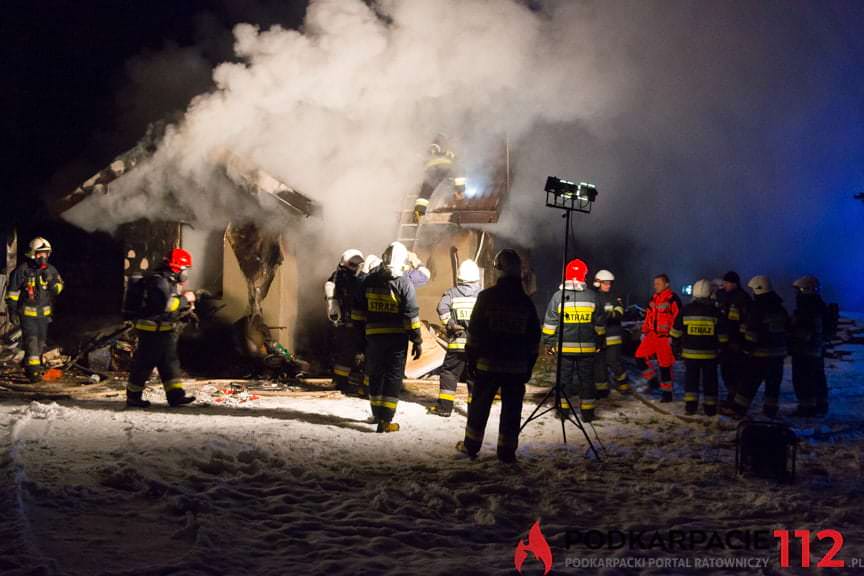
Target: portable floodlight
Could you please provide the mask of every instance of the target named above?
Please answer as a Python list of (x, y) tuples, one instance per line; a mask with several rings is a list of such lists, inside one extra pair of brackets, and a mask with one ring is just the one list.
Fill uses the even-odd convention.
[(545, 184), (546, 200), (546, 206), (563, 210), (590, 213), (598, 194), (597, 188), (592, 184), (584, 182), (576, 183), (555, 177), (549, 176)]

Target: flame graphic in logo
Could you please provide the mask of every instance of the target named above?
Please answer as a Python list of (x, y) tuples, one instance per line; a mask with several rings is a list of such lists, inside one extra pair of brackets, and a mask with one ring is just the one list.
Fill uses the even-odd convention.
[(552, 556), (552, 552), (548, 543), (542, 532), (540, 525), (540, 520), (538, 519), (529, 531), (527, 544), (520, 538), (515, 550), (514, 561), (516, 570), (521, 574), (523, 565), (528, 557), (528, 553), (531, 552), (537, 560), (542, 561), (544, 565), (544, 576), (548, 575), (552, 568), (553, 561)]

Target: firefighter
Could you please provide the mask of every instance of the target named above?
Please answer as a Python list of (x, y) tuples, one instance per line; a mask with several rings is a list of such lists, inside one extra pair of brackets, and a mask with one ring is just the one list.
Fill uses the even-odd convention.
[(607, 270), (600, 270), (594, 275), (594, 286), (606, 317), (606, 326), (605, 349), (598, 351), (595, 363), (595, 383), (599, 399), (609, 396), (609, 371), (611, 370), (617, 390), (622, 394), (629, 394), (630, 386), (622, 358), (623, 340), (623, 334), (622, 321), (624, 313), (624, 306), (622, 300), (612, 294), (612, 289), (615, 278), (614, 274)]
[(359, 250), (349, 249), (342, 253), (338, 267), (331, 275), (324, 286), (328, 318), (333, 329), (333, 344), (334, 350), (333, 381), (337, 389), (347, 395), (363, 395), (363, 377), (361, 367), (361, 362), (363, 351), (363, 341), (351, 317), (351, 308), (363, 278), (362, 269), (364, 262), (364, 256)]
[(14, 323), (19, 324), (22, 331), (22, 347), (25, 353), (23, 361), (26, 376), (33, 383), (41, 381), (43, 369), (42, 356), (46, 349), (48, 324), (51, 322), (55, 299), (62, 291), (64, 286), (63, 281), (55, 267), (48, 262), (52, 249), (51, 244), (45, 238), (37, 237), (30, 242), (25, 261), (14, 270), (10, 278), (6, 293), (7, 305), (10, 320)]
[(127, 386), (127, 407), (147, 408), (151, 403), (141, 398), (154, 367), (157, 368), (165, 390), (167, 401), (170, 406), (181, 406), (193, 402), (195, 397), (186, 395), (182, 385), (182, 375), (177, 350), (179, 334), (184, 319), (190, 317), (195, 299), (193, 292), (182, 292), (192, 263), (191, 253), (183, 249), (175, 248), (170, 253), (162, 265), (130, 286), (127, 292), (126, 315), (134, 324), (138, 339)]
[(685, 412), (691, 415), (696, 413), (699, 401), (700, 385), (703, 397), (703, 407), (705, 415), (714, 417), (717, 413), (718, 391), (718, 362), (721, 346), (725, 346), (728, 341), (725, 324), (720, 310), (712, 300), (712, 284), (706, 279), (702, 279), (693, 284), (693, 301), (684, 306), (676, 318), (670, 334), (676, 356), (684, 360), (686, 373), (685, 384)]
[(409, 340), (412, 344), (412, 358), (416, 360), (422, 355), (422, 333), (414, 287), (404, 274), (408, 253), (407, 249), (401, 242), (393, 242), (385, 252), (382, 264), (363, 280), (352, 310), (352, 319), (364, 325), (366, 345), (366, 366), (373, 419), (377, 424), (377, 432), (395, 432), (399, 430), (398, 423), (393, 422), (403, 381)]
[(438, 134), (429, 149), (429, 155), (424, 167), (424, 177), (419, 194), (415, 202), (414, 213), (414, 222), (419, 222), (426, 213), (429, 206), (431, 197), (441, 182), (452, 177), (456, 155), (447, 145), (446, 138), (443, 134)]
[(473, 396), (469, 408), (464, 441), (457, 443), (457, 450), (474, 459), (480, 450), (492, 404), (499, 390), (502, 397), (497, 452), (498, 460), (507, 463), (514, 463), (518, 441), (522, 408), (526, 384), (530, 378), (539, 352), (540, 326), (535, 307), (523, 289), (521, 257), (514, 251), (506, 248), (495, 256), (495, 268), (499, 276), (496, 286), (480, 292), (470, 320), (465, 354), (469, 372), (474, 377)]
[[(587, 289), (586, 280), (588, 269), (583, 260), (573, 259), (567, 265), (565, 271), (565, 285), (555, 293), (548, 304), (542, 329), (547, 353), (551, 355), (555, 354), (559, 343), (558, 330), (563, 330), (563, 345), (560, 359), (561, 363), (560, 374), (566, 395), (561, 398), (558, 408), (560, 416), (565, 418), (571, 407), (567, 398), (580, 397), (580, 412), (583, 420), (587, 422), (594, 420), (596, 392), (594, 375), (596, 354), (605, 347), (606, 317), (602, 303), (597, 293)], [(564, 321), (562, 329), (559, 322), (562, 312), (562, 300)]]
[[(457, 285), (447, 290), (439, 302), (437, 309), (442, 324), (447, 328), (448, 348), (443, 363), (440, 375), (440, 388), (437, 404), (429, 409), (431, 413), (444, 417), (451, 416), (458, 383), (465, 372), (465, 348), (467, 341), (467, 331), (480, 288), (480, 269), (474, 261), (469, 259), (460, 264), (457, 274)], [(472, 383), (469, 378), (467, 383), (469, 388), (469, 400), (472, 392)]]
[(733, 413), (734, 399), (737, 390), (743, 386), (745, 375), (746, 358), (744, 354), (744, 335), (741, 329), (742, 322), (751, 303), (749, 295), (741, 288), (739, 275), (734, 271), (728, 271), (722, 279), (722, 288), (715, 294), (726, 328), (729, 341), (722, 351), (720, 359), (721, 372), (726, 392), (726, 398), (722, 406), (722, 411), (729, 416)]
[(417, 289), (427, 284), (431, 278), (431, 271), (425, 266), (416, 253), (410, 251), (408, 254), (406, 269), (406, 275), (409, 280), (414, 286)]
[(828, 314), (827, 307), (820, 295), (820, 285), (818, 279), (812, 276), (803, 276), (793, 283), (796, 293), (796, 308), (792, 316), (790, 336), (790, 348), (792, 363), (792, 379), (798, 405), (795, 415), (804, 417), (823, 416), (828, 412), (828, 392), (824, 360), (826, 327), (828, 323)]
[[(654, 294), (649, 304), (642, 328), (642, 340), (635, 355), (643, 369), (642, 377), (650, 384), (651, 389), (661, 389), (661, 402), (670, 402), (674, 399), (672, 370), (675, 360), (670, 341), (670, 333), (681, 307), (680, 299), (671, 289), (668, 274), (659, 274), (653, 278)], [(655, 358), (660, 369), (660, 378), (658, 383), (656, 372), (650, 364), (651, 358)]]
[(782, 300), (773, 290), (770, 280), (766, 275), (752, 277), (748, 284), (755, 297), (744, 321), (745, 351), (747, 358), (745, 386), (736, 393), (735, 402), (736, 417), (742, 417), (746, 414), (762, 383), (765, 382), (765, 390), (763, 413), (769, 417), (774, 417), (778, 414), (780, 387), (783, 379), (784, 361), (787, 351), (787, 334), (789, 326), (789, 317)]

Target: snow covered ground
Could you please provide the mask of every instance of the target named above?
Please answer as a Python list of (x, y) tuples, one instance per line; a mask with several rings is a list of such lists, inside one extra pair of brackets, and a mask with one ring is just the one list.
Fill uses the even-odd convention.
[[(777, 549), (746, 552), (723, 550), (684, 552), (566, 549), (565, 530), (707, 530), (837, 529), (846, 537), (841, 559), (864, 558), (864, 522), (861, 518), (864, 493), (864, 347), (851, 345), (849, 358), (829, 362), (833, 412), (825, 422), (790, 420), (804, 437), (799, 453), (799, 480), (794, 486), (736, 477), (734, 469), (734, 421), (720, 417), (705, 425), (662, 414), (637, 401), (612, 397), (595, 429), (606, 450), (602, 464), (586, 456), (586, 445), (578, 430), (568, 425), (570, 445), (562, 446), (560, 424), (550, 415), (531, 425), (522, 436), (519, 466), (500, 466), (494, 456), (498, 411), (494, 410), (481, 458), (474, 462), (458, 457), (453, 448), (464, 432), (464, 415), (443, 419), (427, 415), (421, 402), (401, 402), (397, 418), (404, 430), (395, 434), (374, 434), (365, 401), (303, 391), (288, 397), (266, 397), (235, 407), (220, 406), (210, 397), (188, 409), (127, 411), (119, 400), (46, 402), (0, 399), (0, 574), (202, 574), (326, 574), (331, 575), (462, 574), (513, 574), (514, 547), (538, 518), (553, 550), (556, 573), (698, 573), (691, 568), (597, 569), (577, 571), (564, 563), (575, 558), (675, 557), (764, 558), (776, 565)], [(790, 383), (784, 383), (784, 412), (795, 408)], [(543, 574), (542, 565), (529, 558), (524, 574)], [(775, 567), (745, 573), (784, 574)], [(856, 573), (852, 568), (827, 573)], [(670, 410), (684, 413), (679, 402)], [(717, 569), (710, 573), (743, 573)]]

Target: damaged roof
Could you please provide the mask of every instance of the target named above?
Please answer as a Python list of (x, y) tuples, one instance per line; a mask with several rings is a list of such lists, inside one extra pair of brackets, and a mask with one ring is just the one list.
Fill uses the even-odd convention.
[[(320, 214), (320, 206), (314, 201), (263, 170), (252, 162), (237, 155), (226, 148), (215, 153), (212, 160), (216, 168), (221, 169), (238, 188), (255, 197), (260, 202), (263, 196), (268, 196), (273, 199), (285, 210), (306, 217)], [(155, 153), (163, 139), (170, 123), (165, 120), (150, 124), (144, 136), (133, 148), (118, 156), (107, 166), (80, 185), (74, 191), (59, 199), (53, 206), (57, 213), (63, 213), (94, 194), (110, 194), (110, 184), (148, 159)]]

